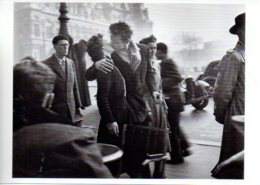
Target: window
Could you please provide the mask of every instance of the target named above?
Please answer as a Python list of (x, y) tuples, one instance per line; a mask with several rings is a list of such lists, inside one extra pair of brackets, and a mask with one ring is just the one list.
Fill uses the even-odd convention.
[(41, 35), (40, 29), (40, 25), (35, 23), (34, 25), (33, 23), (33, 35), (36, 37), (40, 37)]

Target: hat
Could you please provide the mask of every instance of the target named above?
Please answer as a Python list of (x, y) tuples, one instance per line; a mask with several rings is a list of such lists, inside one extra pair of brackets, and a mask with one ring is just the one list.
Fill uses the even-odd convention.
[(235, 25), (232, 26), (229, 31), (231, 34), (236, 34), (237, 30), (240, 26), (245, 25), (245, 13), (243, 13), (239, 15), (235, 18)]

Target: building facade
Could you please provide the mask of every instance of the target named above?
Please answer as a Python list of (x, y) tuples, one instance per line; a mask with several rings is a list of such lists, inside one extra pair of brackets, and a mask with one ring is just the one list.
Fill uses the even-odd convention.
[[(149, 17), (147, 7), (146, 9), (142, 3), (67, 3), (68, 16), (70, 19), (68, 22), (68, 30), (74, 41), (74, 43), (82, 39), (87, 40), (93, 35), (99, 33), (103, 34), (105, 39), (109, 39), (108, 27), (112, 23), (120, 21), (125, 21), (130, 25), (134, 31), (134, 39), (138, 40), (152, 33), (153, 24)], [(59, 9), (60, 7), (60, 3), (22, 3), (15, 3), (14, 10), (14, 60), (17, 61), (26, 56), (32, 56), (38, 60), (42, 60), (49, 56), (53, 52), (51, 40), (54, 36), (58, 34), (60, 25), (58, 18), (60, 15)]]

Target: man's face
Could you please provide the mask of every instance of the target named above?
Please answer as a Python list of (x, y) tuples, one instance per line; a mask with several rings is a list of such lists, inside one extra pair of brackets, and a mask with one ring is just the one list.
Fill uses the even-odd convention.
[(161, 50), (157, 50), (156, 54), (155, 54), (158, 60), (159, 60), (163, 59), (165, 55)]
[(115, 50), (119, 50), (123, 49), (126, 45), (128, 43), (123, 42), (121, 37), (122, 36), (118, 35), (111, 34), (110, 38), (111, 40), (111, 45)]
[(245, 25), (243, 25), (239, 27), (237, 31), (237, 35), (238, 35), (240, 41), (244, 44), (245, 44)]
[(55, 50), (57, 55), (61, 57), (63, 57), (67, 55), (68, 55), (69, 47), (69, 42), (66, 40), (60, 40), (55, 46), (54, 44), (54, 48)]

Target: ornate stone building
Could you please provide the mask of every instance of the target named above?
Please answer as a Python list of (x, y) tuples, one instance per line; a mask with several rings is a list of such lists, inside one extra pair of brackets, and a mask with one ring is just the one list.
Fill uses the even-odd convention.
[[(148, 11), (142, 3), (67, 3), (68, 11), (68, 16), (70, 19), (68, 23), (68, 29), (69, 33), (73, 38), (75, 43), (82, 39), (86, 40), (94, 34), (100, 33), (103, 34), (105, 39), (108, 39), (108, 26), (112, 23), (120, 20), (125, 21), (131, 25), (134, 31), (134, 39), (139, 40), (145, 36), (152, 33), (153, 24), (149, 18)], [(45, 59), (47, 57), (52, 53), (52, 46), (51, 41), (54, 36), (58, 34), (59, 28), (59, 23), (58, 18), (60, 14), (59, 11), (60, 3), (15, 3), (14, 12), (14, 56), (15, 62), (25, 56), (32, 56), (39, 60)]]

